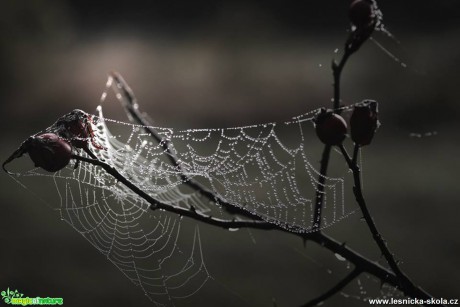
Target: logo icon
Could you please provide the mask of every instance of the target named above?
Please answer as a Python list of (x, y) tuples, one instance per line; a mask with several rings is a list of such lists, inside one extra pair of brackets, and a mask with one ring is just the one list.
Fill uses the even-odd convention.
[(40, 297), (26, 297), (16, 289), (11, 291), (9, 287), (5, 291), (1, 291), (0, 294), (4, 303), (12, 305), (18, 305), (22, 306), (33, 305), (63, 305), (63, 298), (52, 298), (48, 297), (44, 298)]
[(4, 302), (8, 304), (11, 304), (13, 298), (22, 298), (23, 294), (18, 292), (18, 290), (10, 290), (9, 288), (5, 291), (3, 291), (0, 293)]

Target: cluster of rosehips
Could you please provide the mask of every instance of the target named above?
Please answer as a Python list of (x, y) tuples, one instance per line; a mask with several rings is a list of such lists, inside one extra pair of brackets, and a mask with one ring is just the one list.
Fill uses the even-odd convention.
[(36, 167), (40, 167), (49, 172), (55, 172), (60, 170), (67, 166), (71, 160), (73, 148), (82, 149), (93, 158), (97, 157), (88, 149), (89, 141), (97, 149), (103, 149), (103, 147), (97, 144), (94, 140), (94, 133), (92, 127), (93, 121), (90, 115), (80, 110), (75, 110), (60, 118), (53, 125), (42, 132), (28, 138), (3, 164), (4, 170), (6, 164), (26, 153), (30, 156)]
[[(378, 105), (376, 101), (370, 100), (365, 100), (365, 101), (355, 104), (350, 120), (351, 138), (356, 145), (362, 146), (370, 144), (376, 130), (380, 124), (378, 120)], [(348, 129), (347, 124), (343, 117), (330, 110), (325, 110), (324, 108), (319, 111), (314, 120), (315, 127), (317, 135), (322, 142), (327, 145), (334, 146), (341, 145), (346, 138)]]
[[(71, 158), (73, 148), (82, 149), (93, 158), (97, 157), (90, 151), (88, 145), (90, 141), (95, 149), (102, 149), (102, 147), (94, 142), (94, 134), (92, 129), (91, 116), (80, 110), (75, 110), (61, 118), (52, 126), (44, 131), (27, 139), (3, 164), (4, 170), (6, 164), (28, 152), (35, 165), (51, 172), (55, 172), (67, 166)], [(356, 51), (360, 46), (371, 34), (377, 22), (375, 3), (371, 0), (353, 0), (350, 6), (349, 15), (351, 23), (357, 28), (352, 32), (347, 44), (348, 53)], [(377, 103), (373, 101), (366, 101), (360, 104), (355, 105), (353, 114), (350, 121), (351, 129), (351, 138), (358, 145), (362, 146), (370, 143), (378, 126), (377, 111)], [(340, 145), (346, 137), (347, 131), (347, 124), (341, 116), (330, 111), (322, 110), (315, 119), (316, 131), (318, 136), (322, 142), (328, 145)]]

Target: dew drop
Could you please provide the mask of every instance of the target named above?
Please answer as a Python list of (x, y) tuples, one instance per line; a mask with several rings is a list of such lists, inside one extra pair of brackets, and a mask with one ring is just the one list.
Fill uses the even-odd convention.
[(103, 92), (100, 99), (101, 102), (105, 100), (107, 96), (107, 92)]
[(337, 253), (335, 253), (335, 257), (340, 261), (344, 261), (347, 259), (345, 258), (339, 254)]

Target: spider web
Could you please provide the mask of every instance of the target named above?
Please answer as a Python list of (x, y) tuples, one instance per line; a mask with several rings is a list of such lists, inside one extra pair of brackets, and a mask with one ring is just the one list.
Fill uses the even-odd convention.
[[(283, 123), (269, 123), (233, 128), (191, 129), (182, 130), (170, 128), (152, 127), (162, 139), (161, 143), (156, 142), (144, 126), (105, 118), (102, 106), (98, 106), (94, 130), (96, 143), (103, 146), (105, 150), (99, 150), (90, 145), (92, 152), (157, 201), (231, 220), (234, 216), (228, 214), (220, 204), (222, 200), (290, 231), (311, 232), (319, 173), (310, 161), (309, 148), (318, 145), (311, 122), (317, 110), (303, 114)], [(60, 199), (59, 215), (112, 262), (120, 271), (136, 285), (158, 306), (173, 306), (175, 300), (189, 297), (201, 289), (211, 276), (206, 267), (198, 227), (191, 231), (182, 231), (182, 217), (160, 210), (151, 210), (151, 204), (99, 167), (83, 162), (75, 169), (73, 164), (55, 174), (46, 173), (37, 168), (24, 172), (21, 176), (51, 177)], [(345, 181), (344, 177), (327, 177), (322, 214), (322, 228), (328, 227), (355, 212), (345, 207), (344, 187)], [(197, 182), (213, 192), (216, 198), (211, 200), (186, 184), (190, 180)], [(169, 148), (177, 160), (177, 165), (172, 164), (163, 145), (165, 141), (169, 143)], [(108, 95), (104, 91), (103, 100)], [(188, 239), (180, 240), (183, 235)], [(108, 87), (112, 86), (110, 78)]]
[[(369, 274), (362, 274), (347, 286), (344, 290), (340, 291), (341, 296), (346, 299), (355, 301), (357, 305), (367, 306), (371, 304), (380, 305), (385, 305), (385, 299), (387, 304), (392, 299), (396, 301), (410, 298), (406, 296), (400, 290), (388, 284), (382, 284), (382, 282)], [(379, 303), (370, 303), (374, 301)]]

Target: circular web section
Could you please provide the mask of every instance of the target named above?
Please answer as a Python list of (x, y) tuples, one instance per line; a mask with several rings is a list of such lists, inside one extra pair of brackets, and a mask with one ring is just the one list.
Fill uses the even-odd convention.
[[(101, 150), (89, 143), (90, 149), (98, 159), (113, 167), (121, 174), (156, 201), (228, 220), (248, 218), (229, 213), (228, 206), (232, 207), (294, 232), (311, 232), (319, 174), (312, 164), (309, 155), (310, 146), (318, 146), (312, 123), (316, 110), (302, 115), (283, 123), (271, 123), (232, 128), (194, 129), (183, 130), (137, 125), (104, 118), (101, 106), (98, 110), (93, 129), (96, 144), (103, 146)], [(182, 217), (160, 210), (101, 168), (90, 163), (80, 162), (79, 166), (71, 165), (55, 174), (46, 173), (36, 168), (22, 174), (26, 176), (47, 176), (53, 179), (61, 201), (59, 211), (62, 219), (66, 221), (102, 253), (135, 284), (141, 287), (147, 296), (158, 306), (174, 305), (174, 300), (191, 296), (199, 290), (211, 276), (206, 268), (198, 228), (190, 231), (181, 231)], [(327, 227), (353, 213), (344, 206), (344, 178), (327, 177), (323, 198), (322, 227)], [(152, 129), (161, 137), (161, 142), (156, 142), (151, 133)], [(215, 197), (206, 196), (202, 191), (208, 191)], [(83, 151), (77, 154), (90, 158)]]
[[(224, 203), (250, 213), (266, 221), (296, 232), (311, 232), (319, 173), (310, 162), (308, 155), (309, 146), (304, 135), (312, 133), (312, 117), (315, 111), (299, 116), (290, 121), (282, 123), (273, 123), (231, 128), (199, 129), (176, 130), (171, 128), (149, 127), (125, 123), (104, 118), (102, 112), (102, 108), (98, 107), (99, 113), (95, 132), (97, 141), (106, 150), (93, 150), (98, 158), (107, 162), (154, 199), (166, 204), (190, 208), (215, 216), (225, 216)], [(322, 218), (323, 228), (331, 225), (348, 215), (344, 201), (344, 179), (328, 177), (326, 181)], [(139, 196), (125, 187), (121, 187), (119, 191), (111, 189), (110, 193), (119, 199), (128, 197), (141, 200)], [(190, 186), (190, 181), (213, 193), (214, 199), (205, 198), (201, 192)], [(98, 172), (99, 178), (105, 182), (114, 180), (102, 171), (92, 170), (91, 173)], [(156, 143), (149, 132), (155, 130), (162, 140)], [(174, 157), (175, 163), (171, 163), (170, 157)], [(166, 151), (164, 143), (168, 144)]]

